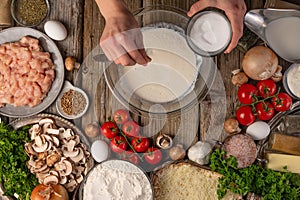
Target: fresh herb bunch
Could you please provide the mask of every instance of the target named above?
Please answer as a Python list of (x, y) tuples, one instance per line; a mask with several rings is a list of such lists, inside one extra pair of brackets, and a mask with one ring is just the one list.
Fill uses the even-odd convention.
[(4, 195), (10, 196), (12, 197), (16, 194), (18, 197), (18, 199), (25, 200), (29, 200), (31, 192), (38, 183), (36, 177), (32, 174), (30, 172), (26, 165), (26, 161), (29, 159), (25, 152), (24, 148), (24, 144), (30, 141), (28, 134), (29, 126), (23, 127), (17, 130), (13, 130), (10, 126), (0, 123), (0, 181), (3, 185), (5, 191)]
[(260, 195), (262, 198), (262, 200), (300, 200), (300, 179), (298, 175), (290, 172), (279, 172), (256, 165), (252, 165), (246, 168), (238, 169), (237, 166), (237, 161), (235, 157), (231, 156), (229, 158), (225, 159), (226, 152), (222, 150), (216, 149), (212, 154), (210, 158), (210, 166), (212, 170), (217, 172), (223, 175), (219, 180), (217, 192), (219, 199), (223, 198), (228, 190), (238, 194), (245, 195), (250, 192)]

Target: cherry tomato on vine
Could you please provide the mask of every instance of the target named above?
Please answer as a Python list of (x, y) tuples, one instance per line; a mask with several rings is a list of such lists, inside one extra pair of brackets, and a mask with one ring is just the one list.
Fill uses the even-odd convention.
[(257, 86), (259, 93), (261, 97), (265, 98), (275, 95), (277, 88), (276, 83), (271, 79), (265, 79), (267, 80), (262, 80), (258, 82), (256, 86)]
[(136, 165), (140, 164), (139, 163), (139, 159), (136, 153), (135, 154), (132, 150), (129, 150), (122, 152), (122, 159), (125, 160), (126, 160)]
[(111, 140), (110, 145), (112, 151), (119, 154), (120, 153), (121, 153), (127, 149), (128, 145), (126, 140), (123, 136), (119, 135), (117, 136), (116, 136)]
[(137, 137), (133, 139), (132, 138), (131, 144), (135, 151), (141, 153), (147, 151), (147, 150), (149, 147), (150, 143), (148, 138), (142, 137)]
[(275, 112), (275, 110), (273, 106), (270, 102), (260, 102), (255, 105), (257, 115), (259, 119), (265, 121), (269, 120), (274, 116)]
[(256, 118), (253, 113), (252, 111), (252, 107), (250, 106), (242, 106), (238, 108), (236, 112), (236, 117), (239, 123), (245, 126), (248, 126), (254, 122)]
[(238, 97), (239, 101), (243, 104), (250, 104), (256, 101), (257, 100), (258, 92), (257, 88), (254, 85), (250, 84), (247, 83), (247, 84), (240, 85), (242, 86), (238, 89)]
[(125, 135), (130, 137), (134, 137), (138, 135), (140, 130), (140, 126), (134, 121), (128, 121), (124, 123), (122, 127), (122, 130)]
[(144, 157), (147, 162), (148, 163), (154, 165), (158, 163), (162, 160), (162, 153), (159, 149), (154, 147), (152, 147), (148, 148), (148, 149), (144, 155)]
[(116, 136), (117, 134), (118, 136), (119, 131), (118, 127), (115, 123), (111, 121), (108, 121), (104, 123), (101, 127), (101, 132), (103, 136), (109, 139), (110, 139)]
[(130, 119), (130, 116), (128, 111), (123, 109), (120, 109), (116, 110), (113, 114), (113, 118), (116, 123), (120, 125), (125, 123), (126, 122)]
[(277, 111), (282, 112), (287, 110), (290, 109), (290, 108), (292, 104), (292, 99), (288, 94), (281, 92), (283, 93), (279, 93), (276, 97), (273, 97), (271, 101), (272, 103), (272, 104)]

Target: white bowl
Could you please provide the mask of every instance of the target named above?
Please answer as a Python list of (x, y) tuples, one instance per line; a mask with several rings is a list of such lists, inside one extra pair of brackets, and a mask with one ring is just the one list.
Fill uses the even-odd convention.
[[(76, 119), (83, 116), (86, 112), (89, 106), (89, 100), (87, 94), (81, 89), (72, 85), (69, 81), (65, 81), (64, 86), (58, 97), (57, 101), (56, 102), (56, 107), (59, 114), (63, 117), (67, 119)], [(70, 115), (64, 112), (64, 111), (61, 106), (61, 100), (64, 94), (70, 90), (73, 90), (78, 92), (82, 94), (84, 97), (86, 101), (86, 103), (85, 107), (82, 112), (79, 113), (75, 115)]]

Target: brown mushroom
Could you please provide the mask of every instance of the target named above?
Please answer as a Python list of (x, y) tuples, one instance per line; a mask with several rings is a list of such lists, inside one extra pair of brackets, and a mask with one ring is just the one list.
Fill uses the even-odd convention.
[(75, 58), (70, 56), (66, 58), (65, 61), (65, 68), (69, 71), (70, 71), (74, 70), (75, 69), (73, 68), (78, 69), (80, 68), (80, 64), (76, 62)]
[(240, 129), (239, 124), (236, 118), (232, 117), (234, 118), (231, 118), (227, 119), (224, 123), (224, 127), (225, 131), (229, 134), (233, 134), (238, 133), (241, 131), (241, 127)]
[(159, 134), (156, 139), (156, 144), (159, 148), (164, 149), (170, 149), (168, 148), (172, 147), (173, 143), (173, 140), (169, 135), (165, 134)]
[(231, 80), (233, 84), (239, 87), (240, 86), (248, 82), (248, 80), (249, 80), (247, 75), (243, 72), (234, 73), (233, 71), (233, 75)]
[(272, 77), (271, 78), (274, 82), (278, 82), (283, 79), (282, 78), (283, 76), (281, 70), (282, 72), (282, 67), (279, 65), (278, 65), (276, 70)]

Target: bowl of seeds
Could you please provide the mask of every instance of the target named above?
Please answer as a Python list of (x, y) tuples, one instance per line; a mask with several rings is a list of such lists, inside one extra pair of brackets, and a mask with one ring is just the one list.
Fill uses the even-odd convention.
[(49, 15), (50, 13), (50, 4), (48, 0), (12, 0), (11, 5), (11, 14), (13, 18), (20, 26), (29, 27), (34, 27), (39, 25), (45, 21)]
[(64, 86), (56, 102), (56, 107), (59, 114), (63, 117), (67, 119), (75, 119), (83, 116), (86, 112), (88, 108), (89, 104), (89, 100), (87, 94), (81, 89), (72, 85), (69, 81), (65, 81)]

